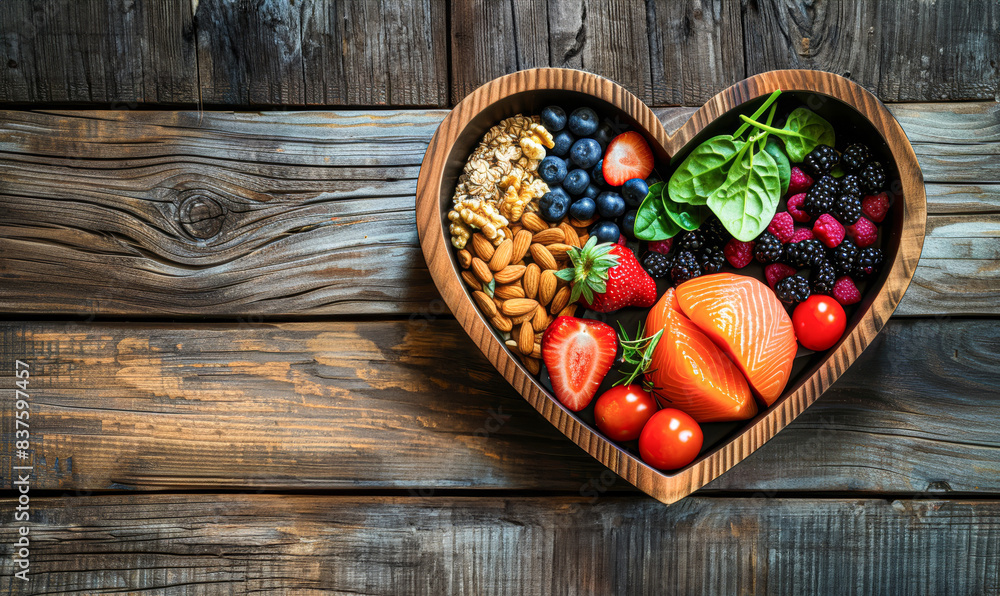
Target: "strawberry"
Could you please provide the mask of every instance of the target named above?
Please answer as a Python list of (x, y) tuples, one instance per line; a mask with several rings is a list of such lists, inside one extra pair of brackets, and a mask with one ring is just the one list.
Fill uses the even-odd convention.
[(575, 302), (582, 297), (588, 308), (597, 312), (608, 313), (627, 306), (649, 307), (657, 301), (656, 283), (641, 266), (631, 249), (625, 246), (609, 243), (597, 244), (596, 236), (592, 236), (582, 249), (573, 247), (567, 253), (573, 266), (556, 272), (556, 276), (572, 283), (570, 302)]
[(596, 394), (602, 381), (614, 363), (618, 345), (616, 334), (613, 328), (599, 321), (566, 316), (559, 316), (547, 327), (542, 338), (541, 351), (556, 398), (571, 411), (579, 411), (587, 407)]
[(651, 149), (641, 134), (635, 131), (628, 131), (612, 139), (607, 148), (603, 159), (602, 174), (606, 183), (611, 186), (620, 186), (630, 179), (637, 178), (645, 179), (652, 173), (654, 160)]

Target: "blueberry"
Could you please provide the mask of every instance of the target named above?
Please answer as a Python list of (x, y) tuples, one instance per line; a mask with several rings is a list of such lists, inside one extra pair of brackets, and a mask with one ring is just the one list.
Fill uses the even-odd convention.
[(553, 137), (554, 146), (548, 152), (549, 154), (561, 157), (565, 157), (569, 152), (571, 147), (577, 138), (566, 129), (555, 134)]
[(539, 214), (545, 220), (551, 222), (559, 222), (566, 214), (570, 205), (570, 198), (566, 192), (560, 187), (556, 187), (543, 195), (539, 201)]
[(548, 106), (542, 110), (540, 115), (542, 125), (551, 133), (555, 133), (562, 130), (566, 126), (567, 116), (564, 110), (558, 106)]
[(593, 216), (596, 211), (596, 203), (590, 198), (584, 197), (573, 202), (569, 209), (569, 213), (572, 218), (581, 221), (589, 220)]
[(644, 180), (639, 178), (634, 178), (625, 182), (622, 187), (622, 194), (627, 204), (631, 207), (638, 207), (645, 198), (649, 191), (648, 186)]
[(612, 219), (620, 216), (625, 212), (626, 204), (622, 196), (615, 192), (607, 191), (601, 193), (595, 201), (600, 215), (604, 218)]
[(629, 238), (635, 238), (634, 233), (635, 220), (637, 213), (637, 209), (633, 209), (626, 212), (622, 220), (622, 232)]
[(593, 109), (586, 107), (576, 108), (569, 116), (568, 121), (568, 126), (569, 130), (578, 136), (588, 136), (592, 134), (597, 130), (599, 123), (598, 117), (596, 113)]
[(602, 149), (606, 149), (611, 140), (615, 137), (614, 129), (612, 124), (609, 120), (605, 119), (597, 129), (592, 136), (601, 145)]
[(590, 182), (590, 178), (586, 171), (582, 169), (576, 169), (569, 172), (563, 180), (563, 187), (570, 195), (581, 195), (586, 189)]
[(591, 182), (584, 191), (582, 196), (592, 199), (596, 199), (601, 192), (600, 188)]
[(577, 139), (572, 146), (570, 150), (570, 158), (578, 167), (586, 169), (591, 167), (601, 159), (602, 152), (599, 144), (596, 140), (588, 138)]
[(591, 177), (592, 183), (597, 185), (600, 187), (608, 186), (603, 176), (603, 158), (596, 163), (596, 164), (591, 171)]
[(598, 243), (616, 243), (621, 235), (619, 228), (614, 222), (605, 220), (597, 223), (590, 231), (590, 235), (595, 237), (598, 239)]
[(556, 156), (547, 156), (541, 162), (538, 167), (538, 175), (550, 186), (561, 183), (567, 174), (567, 165), (565, 160)]

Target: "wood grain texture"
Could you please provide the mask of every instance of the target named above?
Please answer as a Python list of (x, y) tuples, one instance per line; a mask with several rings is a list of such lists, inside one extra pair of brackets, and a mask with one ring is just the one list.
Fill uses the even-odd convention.
[(813, 68), (845, 75), (886, 101), (993, 100), (1000, 98), (1000, 69), (996, 60), (1000, 52), (1000, 6), (991, 0), (942, 0), (932, 3), (834, 0), (830, 2), (810, 2), (799, 0), (759, 0), (745, 3), (743, 23), (747, 74), (783, 68)]
[[(665, 503), (671, 503), (707, 484), (760, 447), (815, 401), (869, 345), (896, 308), (913, 276), (924, 240), (927, 215), (924, 182), (913, 150), (901, 127), (877, 98), (843, 77), (815, 71), (797, 70), (775, 71), (750, 77), (718, 93), (696, 112), (675, 134), (668, 135), (656, 115), (633, 95), (611, 81), (576, 69), (532, 69), (501, 77), (472, 92), (445, 118), (429, 144), (417, 182), (417, 225), (423, 253), (433, 279), (445, 302), (473, 341), (516, 390), (551, 423), (592, 456), (644, 492)], [(896, 198), (891, 218), (885, 221), (880, 232), (887, 257), (878, 281), (858, 305), (860, 316), (822, 360), (793, 379), (779, 400), (747, 422), (743, 428), (681, 470), (666, 473), (656, 470), (582, 422), (581, 418), (557, 400), (507, 349), (470, 297), (467, 286), (462, 282), (445, 218), (462, 164), (454, 155), (467, 155), (492, 122), (525, 111), (539, 111), (547, 104), (579, 102), (581, 92), (598, 112), (619, 114), (649, 143), (655, 158), (663, 163), (683, 150), (701, 132), (737, 107), (781, 89), (788, 95), (805, 92), (821, 104), (813, 107), (831, 119), (852, 120), (868, 134), (884, 139), (895, 170), (892, 192)]]
[[(597, 488), (621, 491), (632, 489), (564, 437), (527, 404), (492, 367), (453, 320), (418, 319), (411, 322), (151, 325), (68, 322), (4, 323), (0, 335), (0, 380), (10, 386), (14, 358), (31, 357), (32, 417), (36, 473), (32, 488), (49, 490), (322, 489), (412, 489), (419, 493), (448, 488), (585, 492)], [(990, 319), (891, 320), (873, 345), (817, 402), (767, 444), (704, 489), (745, 493), (794, 491), (1000, 494), (1000, 449), (993, 398), (1000, 361), (996, 322)], [(13, 409), (8, 392), (1, 400), (2, 469), (10, 469)]]
[[(872, 586), (892, 586), (892, 594), (995, 594), (1000, 584), (997, 543), (1000, 538), (1000, 505), (997, 501), (848, 499), (823, 500), (751, 499), (732, 501), (693, 498), (668, 508), (647, 499), (521, 498), (425, 498), (204, 494), (200, 495), (140, 495), (39, 499), (32, 529), (32, 593), (52, 594), (80, 590), (91, 593), (143, 590), (181, 594), (251, 593), (433, 595), (458, 593), (548, 595), (649, 593), (693, 595), (867, 592)], [(12, 576), (10, 555), (0, 562), (4, 593), (23, 593)], [(0, 530), (4, 545), (16, 542), (11, 525)]]
[[(278, 315), (420, 313), (436, 295), (418, 250), (413, 205), (419, 161), (445, 111), (403, 111), (269, 112), (265, 113), (77, 111), (0, 113), (0, 269), (10, 283), (0, 284), (0, 310), (77, 315), (164, 315), (250, 317)], [(1000, 107), (993, 103), (897, 104), (889, 106), (911, 140), (925, 176), (929, 212), (928, 239), (914, 280), (897, 312), (905, 315), (1000, 314), (1000, 275), (991, 263), (996, 254), (995, 218), (1000, 212), (1000, 178), (990, 175), (1000, 151)], [(199, 243), (178, 221), (183, 202), (200, 197), (216, 200), (228, 213), (215, 237)], [(654, 111), (669, 133), (679, 128), (695, 110), (691, 108), (661, 108)], [(364, 278), (347, 273), (354, 268), (364, 271)]]

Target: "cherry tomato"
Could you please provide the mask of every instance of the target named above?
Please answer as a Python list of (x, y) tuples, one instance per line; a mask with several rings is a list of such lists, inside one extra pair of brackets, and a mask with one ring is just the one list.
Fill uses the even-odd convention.
[(672, 470), (681, 468), (692, 462), (698, 455), (703, 444), (703, 433), (697, 422), (690, 416), (682, 411), (671, 408), (666, 408), (655, 413), (649, 420), (643, 429), (639, 438), (639, 450), (643, 461), (659, 470)]
[(609, 438), (615, 441), (630, 441), (638, 438), (644, 426), (649, 419), (657, 410), (657, 404), (653, 397), (638, 385), (616, 386), (602, 394), (597, 400), (595, 407), (595, 417), (598, 428)]
[(798, 305), (793, 312), (792, 321), (797, 338), (803, 347), (816, 351), (821, 351), (831, 348), (842, 336), (846, 327), (846, 315), (842, 306), (831, 297), (822, 295), (813, 295)]

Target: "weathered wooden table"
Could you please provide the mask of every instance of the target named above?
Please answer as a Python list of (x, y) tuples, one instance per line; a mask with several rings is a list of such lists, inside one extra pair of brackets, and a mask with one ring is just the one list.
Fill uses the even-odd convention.
[[(8, 0), (0, 4), (0, 368), (2, 421), (0, 586), (4, 593), (192, 593), (484, 594), (769, 593), (1000, 594), (1000, 329), (1000, 3), (993, 0), (913, 2), (652, 2), (428, 0), (383, 7), (375, 0), (282, 2)], [(845, 72), (887, 102), (914, 144), (928, 185), (928, 236), (914, 282), (881, 337), (819, 402), (745, 462), (677, 505), (665, 507), (624, 484), (551, 427), (494, 372), (437, 298), (418, 247), (413, 192), (423, 150), (449, 106), (493, 76), (540, 64), (583, 68), (615, 79), (658, 110), (671, 130), (708, 97), (748, 74), (786, 66)], [(18, 459), (14, 387), (18, 359), (29, 364), (30, 450)], [(31, 465), (28, 526), (14, 518), (19, 496), (13, 466)], [(29, 582), (13, 577), (20, 527), (30, 528)]]

